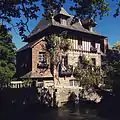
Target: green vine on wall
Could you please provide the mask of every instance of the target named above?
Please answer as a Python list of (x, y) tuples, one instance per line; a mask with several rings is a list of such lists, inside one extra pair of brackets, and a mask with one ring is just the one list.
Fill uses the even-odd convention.
[(65, 31), (60, 34), (53, 34), (45, 37), (46, 45), (46, 49), (50, 54), (50, 58), (54, 64), (55, 65), (57, 65), (60, 60), (60, 58), (62, 54), (66, 54), (66, 52), (70, 49), (71, 43), (71, 42), (68, 38), (67, 32)]

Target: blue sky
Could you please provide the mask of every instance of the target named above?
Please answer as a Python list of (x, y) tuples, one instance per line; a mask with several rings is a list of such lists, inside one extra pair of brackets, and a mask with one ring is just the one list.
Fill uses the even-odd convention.
[[(116, 18), (113, 17), (114, 8), (115, 8), (115, 4), (111, 3), (110, 2), (110, 6), (113, 10), (113, 11), (109, 13), (109, 16), (102, 17), (104, 18), (101, 20), (97, 19), (97, 24), (96, 28), (95, 28), (97, 32), (101, 33), (103, 35), (107, 36), (109, 41), (110, 45), (113, 45), (115, 42), (120, 41), (120, 16)], [(13, 37), (13, 41), (18, 49), (23, 46), (25, 45), (24, 41), (23, 43), (22, 40), (18, 34), (18, 33), (15, 32), (15, 30), (12, 30), (11, 33)], [(39, 16), (38, 20), (34, 20), (30, 22), (29, 23), (29, 29), (32, 30), (37, 24), (40, 20), (42, 16), (41, 14), (43, 11), (43, 10), (40, 6), (41, 10), (38, 14), (39, 14)], [(68, 3), (64, 5), (64, 7), (69, 13), (69, 7), (71, 4), (72, 3)], [(15, 20), (12, 22), (14, 23), (17, 21)]]

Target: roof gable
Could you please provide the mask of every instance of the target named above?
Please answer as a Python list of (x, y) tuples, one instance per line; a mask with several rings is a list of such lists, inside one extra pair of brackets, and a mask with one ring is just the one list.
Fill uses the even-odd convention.
[(60, 14), (67, 16), (72, 16), (62, 7), (59, 13)]
[(27, 49), (32, 48), (44, 39), (38, 39), (40, 40), (33, 41), (24, 46), (17, 51), (18, 52), (20, 52)]

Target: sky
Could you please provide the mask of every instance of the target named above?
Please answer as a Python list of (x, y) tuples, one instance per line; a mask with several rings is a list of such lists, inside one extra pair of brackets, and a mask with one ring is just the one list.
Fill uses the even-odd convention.
[[(96, 23), (97, 21), (97, 25), (95, 29), (98, 33), (100, 33), (105, 36), (107, 36), (111, 47), (114, 43), (115, 45), (115, 42), (120, 41), (120, 16), (116, 18), (113, 17), (114, 9), (115, 9), (115, 5), (114, 3), (110, 3), (110, 6), (112, 10), (109, 14), (109, 15), (102, 18), (102, 20), (98, 19), (97, 19)], [(25, 45), (27, 43), (22, 42), (22, 40), (19, 35), (18, 32), (13, 29), (12, 29), (11, 33), (13, 37), (13, 41), (15, 44), (17, 48), (18, 49)], [(32, 31), (37, 24), (40, 20), (42, 17), (43, 8), (41, 7), (40, 3), (39, 3), (41, 10), (38, 14), (39, 16), (40, 17), (36, 20), (34, 20), (30, 21), (28, 25), (30, 30)], [(69, 10), (69, 6), (73, 3), (66, 3), (64, 6), (64, 7), (68, 13), (69, 12), (71, 14), (72, 14)], [(15, 20), (12, 22), (14, 23), (17, 21)]]

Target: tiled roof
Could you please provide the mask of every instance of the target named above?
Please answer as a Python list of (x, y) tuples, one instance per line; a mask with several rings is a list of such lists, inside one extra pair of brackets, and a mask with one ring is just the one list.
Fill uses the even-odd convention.
[(48, 20), (47, 20), (44, 18), (40, 20), (40, 21), (37, 25), (33, 30), (29, 36), (28, 37), (34, 36), (33, 35), (38, 33), (42, 31), (52, 25), (52, 21)]
[(53, 78), (52, 74), (50, 73), (49, 75), (48, 73), (43, 76), (40, 75), (40, 73), (36, 73), (31, 71), (28, 73), (27, 73), (19, 78), (23, 78), (21, 79), (25, 78), (23, 79), (28, 78)]
[(34, 45), (35, 44), (41, 41), (42, 39), (38, 40), (36, 40), (27, 44), (18, 50), (17, 52), (20, 52), (29, 48), (32, 48)]
[(66, 26), (61, 24), (58, 22), (54, 20), (54, 18), (51, 20), (47, 20), (44, 18), (40, 21), (36, 27), (28, 37), (31, 37), (35, 35), (48, 28), (51, 26), (55, 26), (62, 27), (67, 29), (74, 30), (80, 32), (87, 33), (88, 34), (95, 35), (103, 37), (106, 37), (104, 36), (103, 36), (100, 34), (96, 32), (91, 32), (86, 29), (82, 26), (82, 24), (80, 20), (77, 22), (71, 25), (71, 21), (73, 20), (73, 16), (68, 14), (64, 9), (65, 8), (61, 8), (61, 9), (60, 13), (65, 15), (68, 16), (68, 15), (71, 16), (67, 19), (67, 23), (68, 23)]
[(28, 44), (24, 46), (18, 50), (16, 51), (18, 52), (22, 51), (26, 49), (30, 48), (29, 44)]

